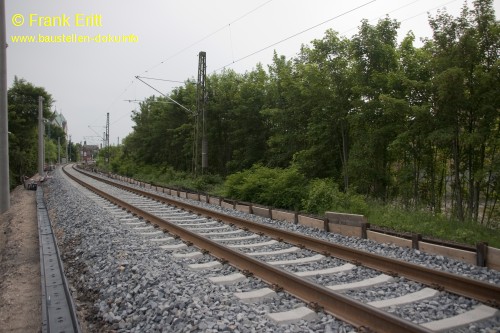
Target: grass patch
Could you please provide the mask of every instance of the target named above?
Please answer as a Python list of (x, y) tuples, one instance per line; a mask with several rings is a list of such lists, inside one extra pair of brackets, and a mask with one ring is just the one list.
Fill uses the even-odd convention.
[(366, 215), (370, 223), (374, 225), (402, 232), (418, 233), (424, 236), (466, 244), (474, 245), (480, 242), (486, 242), (493, 247), (500, 248), (500, 232), (486, 227), (472, 221), (460, 222), (454, 219), (450, 219), (441, 215), (437, 215), (424, 211), (411, 211), (388, 205), (383, 205), (376, 203), (370, 203), (370, 208)]

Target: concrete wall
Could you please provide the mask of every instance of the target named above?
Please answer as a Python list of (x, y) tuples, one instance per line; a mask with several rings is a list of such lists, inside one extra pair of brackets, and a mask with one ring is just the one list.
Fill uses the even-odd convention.
[(198, 200), (199, 195), (196, 193), (187, 193), (187, 198), (190, 199), (194, 200)]
[(412, 240), (410, 240), (377, 232), (367, 230), (367, 238), (371, 240), (375, 241), (379, 243), (391, 243), (396, 245), (402, 247), (412, 248)]
[(323, 220), (318, 219), (302, 215), (299, 214), (298, 217), (298, 222), (301, 226), (302, 225), (318, 229), (323, 230), (324, 230), (325, 226), (325, 221)]
[(487, 267), (500, 271), (500, 249), (489, 247), (488, 246), (487, 263)]
[(260, 207), (254, 206), (252, 206), (252, 210), (253, 214), (257, 215), (262, 217), (269, 218), (271, 217), (271, 213), (269, 209), (269, 208)]
[(476, 253), (452, 248), (434, 244), (428, 243), (421, 241), (419, 244), (419, 250), (425, 252), (452, 258), (458, 260), (463, 261), (475, 265), (476, 263)]
[(234, 208), (234, 204), (232, 202), (222, 201), (220, 205), (220, 206), (225, 208), (232, 209)]
[(272, 212), (272, 218), (276, 220), (280, 220), (285, 221), (292, 223), (295, 223), (295, 213), (285, 211), (281, 210), (277, 210), (273, 209)]
[(250, 209), (251, 211), (250, 206), (242, 204), (236, 204), (235, 207), (236, 210), (246, 213), (251, 213), (250, 211)]

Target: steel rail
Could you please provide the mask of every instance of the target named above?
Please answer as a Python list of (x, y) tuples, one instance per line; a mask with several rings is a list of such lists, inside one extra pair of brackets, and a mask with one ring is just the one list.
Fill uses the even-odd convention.
[[(395, 276), (402, 276), (440, 290), (443, 290), (480, 301), (488, 305), (499, 308), (500, 304), (500, 286), (437, 270), (399, 260), (378, 255), (344, 246), (298, 233), (280, 229), (246, 220), (197, 206), (193, 206), (183, 202), (137, 189), (89, 174), (84, 172), (85, 175), (131, 192), (186, 209), (211, 218), (227, 222), (252, 231), (256, 233), (263, 233), (271, 237), (302, 247), (374, 269)], [(78, 172), (83, 172), (77, 169)]]
[(398, 317), (392, 314), (355, 300), (281, 269), (246, 255), (195, 233), (134, 206), (99, 189), (75, 177), (64, 170), (70, 178), (102, 197), (116, 204), (131, 213), (139, 216), (170, 233), (175, 235), (218, 258), (223, 262), (227, 262), (241, 270), (252, 274), (272, 285), (278, 286), (286, 291), (318, 309), (322, 309), (339, 319), (358, 327), (369, 331), (394, 333), (407, 332), (424, 332), (428, 333), (432, 331), (419, 325)]

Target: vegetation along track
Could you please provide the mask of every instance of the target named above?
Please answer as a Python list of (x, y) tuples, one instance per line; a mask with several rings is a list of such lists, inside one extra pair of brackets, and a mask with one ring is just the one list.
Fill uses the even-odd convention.
[[(143, 197), (175, 207), (159, 212), (158, 207), (151, 211), (144, 203), (135, 205), (138, 201), (121, 191), (121, 199), (108, 194), (109, 190), (104, 190), (88, 184), (65, 170), (71, 178), (124, 209), (184, 240), (245, 272), (253, 274), (275, 287), (282, 288), (308, 303), (317, 310), (322, 309), (338, 318), (348, 322), (357, 327), (364, 327), (374, 331), (387, 332), (429, 332), (446, 326), (445, 318), (423, 325), (419, 325), (383, 310), (388, 304), (399, 305), (436, 295), (436, 290), (445, 291), (477, 300), (488, 305), (481, 305), (468, 314), (473, 315), (484, 310), (491, 315), (499, 314), (492, 307), (497, 307), (500, 294), (499, 286), (393, 259), (346, 247), (300, 234), (275, 228), (167, 198), (147, 192), (92, 175), (87, 175), (100, 181)], [(365, 284), (369, 288), (388, 281), (396, 275), (435, 288), (422, 288), (414, 293), (388, 301), (363, 303), (339, 291), (359, 288)], [(326, 286), (316, 277), (353, 268), (352, 263), (362, 268), (360, 274), (369, 276), (367, 280)], [(288, 270), (280, 268), (286, 265), (324, 258), (324, 256), (336, 258), (340, 261), (348, 262), (330, 269), (317, 270), (313, 272), (301, 271), (296, 269)], [(255, 259), (273, 255), (292, 253), (296, 251), (305, 251), (311, 255), (301, 255), (302, 260), (289, 260), (267, 261)], [(227, 227), (223, 223), (240, 228), (226, 233), (216, 231)], [(272, 246), (277, 243), (282, 245), (274, 245), (273, 251), (264, 252), (256, 249), (265, 246)], [(238, 245), (230, 245), (226, 243), (237, 239), (249, 243)], [(243, 231), (247, 235), (239, 238), (222, 235), (233, 235)], [(181, 247), (186, 244), (163, 246), (170, 249)], [(459, 322), (458, 316), (448, 320)]]

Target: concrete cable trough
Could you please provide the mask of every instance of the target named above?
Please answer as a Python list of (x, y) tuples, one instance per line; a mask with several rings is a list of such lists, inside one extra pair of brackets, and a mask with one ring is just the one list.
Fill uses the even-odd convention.
[(63, 266), (43, 196), (43, 187), (39, 186), (36, 191), (37, 215), (39, 235), (41, 276), (42, 302), (42, 332), (46, 333), (63, 332), (67, 333), (76, 332), (81, 332), (79, 324), (77, 319), (76, 312), (72, 297), (70, 293), (64, 272)]

